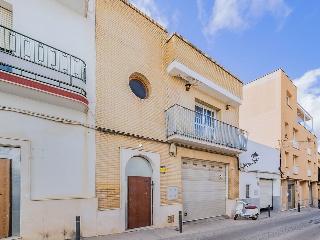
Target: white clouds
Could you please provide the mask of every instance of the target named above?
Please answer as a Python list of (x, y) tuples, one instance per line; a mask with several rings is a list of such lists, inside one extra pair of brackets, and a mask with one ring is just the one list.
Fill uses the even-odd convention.
[(320, 79), (320, 68), (306, 72), (302, 77), (301, 77), (293, 81), (296, 86), (297, 86), (298, 90), (298, 102), (310, 113), (313, 118), (314, 124), (314, 130), (316, 135), (320, 137), (320, 83), (319, 85)]
[(167, 19), (164, 15), (161, 14), (158, 7), (154, 1), (155, 0), (129, 0), (133, 5), (150, 17), (160, 24), (162, 26), (165, 28), (167, 28), (169, 23)]
[(175, 10), (171, 18), (172, 22), (171, 20), (172, 23), (171, 26), (172, 24), (171, 28), (175, 31), (177, 32), (177, 29), (179, 24), (180, 16), (180, 12), (177, 10)]
[(259, 19), (268, 13), (271, 13), (278, 21), (278, 31), (282, 28), (285, 20), (292, 11), (286, 4), (283, 0), (215, 0), (210, 16), (205, 18), (206, 12), (203, 0), (197, 0), (198, 6), (198, 13), (199, 19), (203, 21), (204, 26), (203, 31), (205, 35), (209, 35), (214, 36), (219, 30), (226, 29), (233, 31), (242, 31), (247, 28), (251, 27), (257, 23)]

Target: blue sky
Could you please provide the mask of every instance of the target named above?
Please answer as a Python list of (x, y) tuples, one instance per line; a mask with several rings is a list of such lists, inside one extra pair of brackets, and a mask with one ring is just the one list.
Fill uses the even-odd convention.
[(167, 29), (169, 33), (177, 32), (228, 70), (242, 80), (244, 84), (280, 68), (282, 68), (298, 88), (299, 103), (313, 116), (316, 135), (320, 137), (320, 0), (314, 0), (192, 0), (128, 0), (133, 4)]

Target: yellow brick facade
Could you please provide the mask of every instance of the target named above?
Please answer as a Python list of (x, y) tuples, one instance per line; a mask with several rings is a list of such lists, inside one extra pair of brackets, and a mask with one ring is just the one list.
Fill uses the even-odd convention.
[(179, 196), (178, 200), (167, 200), (166, 196), (167, 186), (178, 186), (181, 190), (181, 168), (182, 158), (186, 157), (195, 159), (219, 162), (229, 165), (228, 172), (229, 179), (228, 184), (228, 192), (229, 198), (233, 199), (239, 197), (239, 191), (237, 186), (239, 185), (239, 176), (236, 158), (228, 156), (190, 149), (182, 147), (177, 147), (177, 156), (175, 157), (169, 155), (169, 144), (159, 143), (126, 136), (114, 135), (106, 133), (98, 133), (97, 134), (97, 184), (97, 193), (99, 204), (99, 209), (112, 209), (120, 207), (120, 165), (119, 161), (120, 157), (120, 146), (126, 148), (139, 150), (139, 144), (143, 145), (143, 151), (154, 152), (160, 153), (161, 159), (161, 165), (166, 166), (166, 174), (161, 175), (160, 183), (161, 187), (161, 204), (173, 204), (181, 202), (181, 191), (179, 191)]
[(186, 40), (179, 35), (175, 33), (169, 37), (168, 44), (168, 55), (167, 60), (169, 65), (173, 60), (177, 60), (195, 71), (200, 73), (205, 77), (211, 80), (211, 81), (227, 90), (236, 96), (242, 99), (242, 82), (215, 62), (212, 59), (196, 48)]
[[(170, 145), (167, 141), (166, 132), (166, 109), (175, 104), (194, 110), (196, 101), (217, 109), (218, 119), (235, 126), (239, 126), (239, 108), (235, 106), (226, 111), (226, 103), (219, 100), (192, 87), (190, 91), (186, 91), (184, 82), (168, 74), (167, 67), (174, 60), (178, 60), (193, 70), (240, 98), (242, 97), (242, 82), (232, 75), (176, 34), (169, 36), (167, 31), (125, 1), (119, 0), (107, 0), (103, 1), (96, 1), (96, 69), (96, 126), (106, 129), (96, 133), (97, 158), (96, 171), (96, 185), (99, 208), (101, 210), (121, 208), (121, 186), (121, 148), (138, 150), (160, 154), (160, 165), (166, 166), (166, 173), (160, 175), (160, 199), (162, 205), (171, 204), (181, 204), (181, 158), (186, 157), (202, 160), (214, 161), (228, 164), (228, 195), (230, 200), (239, 197), (239, 182), (237, 160), (235, 155), (228, 156), (216, 153), (211, 153), (202, 149), (190, 149), (190, 145), (186, 147), (177, 146), (177, 156), (169, 156), (169, 149)], [(129, 79), (132, 74), (142, 74), (147, 80), (149, 93), (147, 99), (140, 99), (133, 94), (129, 85)], [(177, 200), (166, 200), (167, 186), (179, 186), (179, 196)], [(139, 149), (139, 143), (143, 146)]]

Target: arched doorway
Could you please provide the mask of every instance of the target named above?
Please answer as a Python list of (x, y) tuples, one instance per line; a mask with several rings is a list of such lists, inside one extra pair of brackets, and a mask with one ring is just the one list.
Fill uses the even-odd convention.
[(130, 158), (126, 165), (125, 170), (125, 177), (127, 181), (127, 195), (126, 214), (127, 218), (126, 224), (126, 228), (130, 229), (148, 226), (152, 224), (152, 172), (152, 168), (149, 162), (144, 158), (140, 156), (135, 156)]

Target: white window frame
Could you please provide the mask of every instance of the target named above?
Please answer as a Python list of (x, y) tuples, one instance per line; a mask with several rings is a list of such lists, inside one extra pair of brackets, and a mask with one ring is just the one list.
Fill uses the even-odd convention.
[(286, 101), (288, 106), (290, 107), (290, 100), (292, 96), (290, 92), (288, 91), (286, 91)]
[(205, 115), (205, 110), (207, 111), (211, 111), (209, 112), (214, 113), (214, 116), (211, 116), (211, 118), (217, 119), (217, 111), (207, 106), (197, 102), (195, 103), (195, 107), (199, 107), (203, 109), (202, 114), (204, 117)]
[[(204, 105), (197, 102), (195, 104), (195, 135), (201, 139), (210, 140), (210, 141), (215, 139), (215, 135), (214, 131), (215, 127), (215, 120), (217, 116), (217, 111), (209, 107)], [(201, 112), (196, 108), (201, 108), (202, 110)], [(208, 112), (210, 112), (210, 115), (208, 115)], [(198, 116), (201, 115), (201, 117)]]

